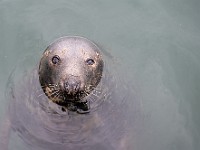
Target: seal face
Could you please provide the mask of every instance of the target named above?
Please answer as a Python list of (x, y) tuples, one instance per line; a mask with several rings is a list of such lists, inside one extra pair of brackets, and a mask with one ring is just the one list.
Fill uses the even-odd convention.
[(92, 90), (94, 90), (100, 81), (102, 76), (103, 68), (104, 63), (103, 62), (102, 55), (100, 54), (100, 50), (94, 43), (87, 39), (82, 37), (72, 36), (74, 37), (64, 37), (60, 38), (48, 46), (44, 52), (42, 57), (40, 61), (39, 70), (39, 80), (42, 88), (44, 92), (49, 99), (58, 104), (62, 106), (66, 106), (67, 108), (74, 109), (74, 106), (78, 107), (82, 107), (82, 109), (87, 109), (87, 101), (83, 100), (87, 95), (89, 95)]

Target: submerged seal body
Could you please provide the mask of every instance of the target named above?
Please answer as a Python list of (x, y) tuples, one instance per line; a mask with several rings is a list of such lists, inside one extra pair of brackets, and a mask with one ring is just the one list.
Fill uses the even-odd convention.
[[(117, 78), (118, 74), (112, 72), (114, 68), (111, 64), (111, 58), (104, 54), (102, 50), (95, 44), (89, 40), (82, 37), (73, 36), (71, 37), (64, 37), (60, 38), (48, 46), (44, 52), (40, 60), (33, 63), (27, 63), (33, 59), (32, 56), (27, 58), (19, 64), (9, 79), (7, 94), (9, 101), (9, 120), (6, 121), (4, 133), (0, 135), (3, 142), (0, 146), (5, 148), (8, 142), (9, 136), (4, 134), (8, 129), (10, 123), (10, 128), (17, 132), (19, 136), (26, 144), (26, 149), (37, 150), (53, 150), (57, 149), (62, 150), (71, 150), (75, 149), (90, 150), (96, 149), (99, 150), (128, 150), (128, 144), (132, 140), (128, 134), (130, 133), (128, 125), (129, 119), (129, 107), (133, 108), (130, 104), (126, 106), (126, 99), (132, 99), (133, 97), (129, 98), (128, 90), (125, 87), (125, 82)], [(37, 67), (29, 67), (33, 64), (37, 64)]]
[(102, 56), (99, 49), (95, 44), (88, 40), (84, 38), (78, 37), (63, 37), (50, 44), (43, 54), (40, 62), (39, 69), (39, 77), (40, 83), (45, 93), (49, 99), (58, 104), (66, 107), (72, 110), (76, 110), (78, 106), (84, 106), (81, 108), (85, 110), (89, 109), (89, 106), (85, 106), (88, 101), (83, 99), (97, 86), (101, 79), (103, 70), (103, 61)]

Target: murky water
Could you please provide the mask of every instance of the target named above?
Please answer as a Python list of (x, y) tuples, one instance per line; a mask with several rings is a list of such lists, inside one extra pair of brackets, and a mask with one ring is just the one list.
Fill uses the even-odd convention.
[[(119, 118), (123, 122), (127, 119), (129, 124), (125, 126), (129, 129), (129, 135), (126, 131), (121, 145), (125, 144), (128, 150), (142, 150), (146, 149), (155, 150), (165, 149), (176, 150), (196, 150), (200, 149), (200, 119), (199, 115), (200, 79), (200, 17), (200, 2), (196, 0), (145, 0), (105, 1), (79, 0), (71, 1), (62, 0), (58, 1), (49, 1), (1, 0), (0, 5), (0, 51), (1, 65), (0, 80), (1, 84), (0, 89), (0, 126), (5, 122), (6, 110), (8, 103), (5, 95), (8, 78), (14, 67), (19, 61), (27, 56), (35, 55), (38, 60), (41, 54), (49, 43), (60, 36), (69, 35), (79, 35), (84, 36), (96, 42), (106, 51), (112, 55), (115, 63), (113, 69), (117, 70), (119, 78), (126, 83), (117, 86), (124, 88), (132, 87), (133, 91), (130, 91), (125, 104), (135, 104), (132, 110), (128, 111), (118, 109), (125, 115)], [(18, 131), (12, 131), (9, 140), (9, 150), (23, 150), (35, 148), (25, 142), (34, 143), (37, 149), (47, 149), (45, 143), (33, 142), (33, 138), (25, 139), (20, 135)], [(111, 135), (113, 124), (107, 120), (105, 126), (107, 134), (114, 140), (106, 141), (100, 140), (99, 144), (91, 148), (108, 149), (117, 146), (117, 138)], [(124, 93), (119, 92), (116, 99), (119, 100)], [(27, 65), (34, 66), (33, 61), (28, 61)], [(97, 134), (101, 133), (100, 139), (104, 134), (95, 130)], [(122, 134), (118, 131), (115, 135)], [(116, 121), (116, 126), (120, 124)]]

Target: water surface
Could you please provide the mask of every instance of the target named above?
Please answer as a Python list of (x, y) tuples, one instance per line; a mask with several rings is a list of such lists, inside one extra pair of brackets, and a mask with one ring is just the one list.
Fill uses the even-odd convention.
[[(8, 77), (17, 62), (28, 55), (33, 54), (41, 54), (49, 43), (60, 36), (69, 35), (79, 35), (84, 36), (98, 43), (103, 49), (111, 54), (114, 58), (119, 71), (119, 76), (127, 80), (130, 85), (135, 89), (132, 94), (136, 93), (136, 97), (140, 102), (140, 111), (132, 116), (137, 118), (138, 122), (133, 125), (131, 140), (129, 139), (127, 143), (130, 149), (142, 150), (146, 149), (155, 150), (163, 149), (178, 150), (196, 150), (200, 149), (200, 130), (199, 107), (200, 103), (199, 99), (200, 81), (200, 22), (200, 2), (196, 0), (131, 0), (118, 1), (110, 0), (100, 0), (67, 1), (63, 0), (55, 1), (35, 0), (37, 1), (15, 0), (0, 0), (0, 56), (1, 62), (0, 66), (1, 70), (0, 79), (1, 84), (0, 95), (1, 99), (0, 112), (1, 125), (4, 119), (7, 105), (5, 93)], [(10, 138), (9, 148), (12, 150), (23, 150), (27, 149), (22, 139), (14, 132)], [(134, 101), (136, 99), (129, 99)]]

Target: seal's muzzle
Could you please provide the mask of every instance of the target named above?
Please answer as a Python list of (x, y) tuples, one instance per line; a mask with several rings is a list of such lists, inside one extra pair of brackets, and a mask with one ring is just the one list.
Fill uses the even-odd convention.
[(79, 79), (70, 77), (70, 78), (65, 81), (64, 86), (65, 92), (70, 95), (74, 95), (78, 93), (80, 89), (80, 80)]

